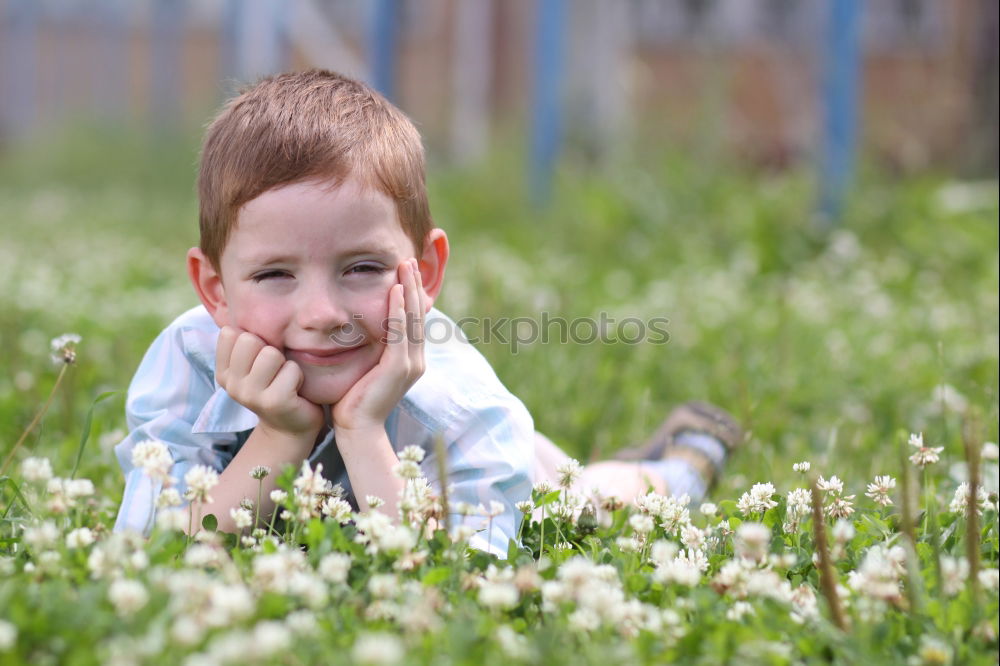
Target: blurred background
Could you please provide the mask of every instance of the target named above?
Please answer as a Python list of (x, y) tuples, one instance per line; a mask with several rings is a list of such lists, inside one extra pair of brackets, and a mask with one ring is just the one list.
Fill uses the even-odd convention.
[(786, 168), (804, 160), (845, 159), (827, 153), (852, 149), (856, 137), (863, 154), (892, 171), (948, 170), (976, 177), (997, 174), (997, 2), (987, 0), (617, 0), (1, 0), (0, 5), (0, 137), (5, 143), (81, 120), (159, 130), (197, 126), (241, 83), (281, 70), (320, 66), (368, 79), (416, 120), (435, 159), (468, 162), (480, 159), (496, 144), (531, 129), (534, 168), (546, 169), (556, 155), (594, 161), (614, 159), (664, 141), (770, 169)]
[(793, 460), (810, 459), (821, 473), (869, 475), (898, 468), (897, 433), (921, 430), (953, 460), (961, 459), (961, 420), (970, 408), (985, 414), (986, 438), (997, 441), (998, 403), (998, 10), (991, 0), (0, 0), (0, 441), (14, 441), (49, 395), (55, 373), (48, 359), (48, 340), (69, 330), (83, 335), (79, 359), (31, 446), (74, 459), (85, 415), (104, 390), (116, 396), (93, 407), (93, 437), (102, 448), (85, 469), (115, 501), (121, 479), (110, 448), (123, 437), (122, 395), (144, 351), (162, 327), (197, 301), (184, 273), (184, 252), (198, 241), (194, 184), (201, 131), (224, 99), (260, 75), (316, 65), (369, 80), (414, 119), (428, 147), (430, 202), (436, 222), (448, 231), (453, 252), (440, 305), (451, 317), (668, 317), (670, 344), (481, 344), (499, 376), (529, 407), (539, 429), (584, 461), (641, 439), (681, 400), (708, 399), (733, 411), (751, 434), (721, 492), (743, 492), (746, 481), (789, 478)]

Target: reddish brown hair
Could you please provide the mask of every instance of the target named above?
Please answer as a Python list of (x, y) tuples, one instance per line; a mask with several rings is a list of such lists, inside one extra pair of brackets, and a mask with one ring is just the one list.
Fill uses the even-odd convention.
[(229, 101), (207, 129), (203, 145), (198, 183), (200, 210), (200, 248), (216, 268), (242, 206), (267, 191), (283, 185), (314, 180), (339, 184), (350, 175), (394, 200), (400, 223), (419, 253), (432, 226), (425, 186), (424, 153), (419, 134), (409, 119), (388, 100), (363, 83), (329, 71), (316, 69), (264, 78)]

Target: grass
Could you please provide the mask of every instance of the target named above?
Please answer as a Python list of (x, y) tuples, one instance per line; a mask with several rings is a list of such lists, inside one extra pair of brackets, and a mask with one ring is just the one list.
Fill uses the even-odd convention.
[[(666, 154), (600, 173), (565, 167), (549, 208), (536, 210), (526, 201), (523, 172), (510, 156), (472, 170), (434, 169), (429, 182), (435, 221), (449, 232), (453, 252), (439, 307), (454, 318), (557, 317), (669, 318), (670, 341), (665, 345), (595, 344), (487, 344), (479, 345), (507, 386), (526, 403), (538, 428), (582, 461), (597, 459), (647, 436), (675, 403), (704, 398), (731, 410), (750, 432), (712, 497), (736, 498), (754, 483), (768, 481), (784, 489), (799, 481), (791, 463), (806, 459), (823, 476), (838, 475), (859, 496), (875, 474), (899, 474), (899, 432), (921, 432), (950, 464), (963, 460), (962, 412), (980, 413), (984, 440), (998, 440), (998, 205), (996, 183), (970, 188), (933, 176), (896, 181), (866, 171), (852, 194), (844, 219), (826, 234), (812, 215), (814, 187), (806, 173), (759, 174), (721, 165), (696, 165), (682, 155)], [(0, 159), (0, 387), (0, 439), (4, 454), (38, 412), (58, 374), (48, 358), (48, 340), (68, 330), (82, 335), (78, 364), (68, 372), (53, 405), (20, 454), (48, 456), (60, 475), (72, 469), (82, 437), (89, 435), (79, 474), (97, 485), (97, 514), (109, 521), (121, 493), (122, 479), (111, 448), (122, 434), (124, 390), (145, 348), (164, 324), (197, 301), (184, 273), (184, 250), (196, 243), (195, 144), (191, 137), (171, 141), (83, 132), (11, 149)], [(940, 471), (937, 488), (944, 494), (956, 484), (961, 465)], [(984, 566), (996, 567), (995, 512), (991, 513), (994, 538)], [(707, 628), (706, 640), (726, 642), (723, 634)], [(90, 433), (80, 433), (92, 409)], [(121, 393), (94, 404), (108, 390)], [(738, 654), (732, 645), (715, 654)]]

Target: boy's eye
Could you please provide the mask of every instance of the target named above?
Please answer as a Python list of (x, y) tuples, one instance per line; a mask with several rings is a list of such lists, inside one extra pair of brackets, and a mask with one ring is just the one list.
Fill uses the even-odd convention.
[(350, 273), (381, 273), (385, 271), (384, 267), (378, 264), (366, 263), (362, 263), (350, 267), (347, 272)]
[(265, 280), (289, 277), (288, 272), (277, 270), (269, 270), (257, 274), (252, 277), (253, 281), (257, 283)]

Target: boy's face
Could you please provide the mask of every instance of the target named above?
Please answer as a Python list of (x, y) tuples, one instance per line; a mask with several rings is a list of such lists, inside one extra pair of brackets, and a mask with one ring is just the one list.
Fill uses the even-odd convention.
[(393, 202), (383, 194), (349, 178), (337, 187), (315, 182), (296, 183), (267, 191), (243, 206), (220, 259), (222, 303), (213, 314), (216, 322), (254, 333), (301, 367), (305, 380), (298, 393), (316, 404), (335, 404), (363, 376), (378, 363), (384, 347), (384, 321), (387, 315), (389, 290), (397, 281), (397, 266), (415, 255), (413, 243), (402, 229)]

